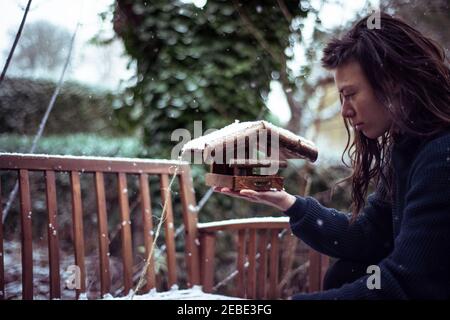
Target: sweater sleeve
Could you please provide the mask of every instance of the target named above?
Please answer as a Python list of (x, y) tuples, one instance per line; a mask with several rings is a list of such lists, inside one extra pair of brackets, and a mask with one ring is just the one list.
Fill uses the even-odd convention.
[(349, 215), (330, 208), (326, 208), (313, 198), (309, 197), (305, 198), (297, 196), (296, 202), (284, 213), (290, 217), (291, 228), (294, 234), (314, 249), (324, 254), (337, 258), (366, 263), (375, 263), (387, 256), (392, 249), (393, 244), (392, 227), (392, 214), (391, 205), (379, 197), (380, 193), (376, 192), (368, 197), (367, 205), (354, 223), (350, 224)]
[(294, 299), (438, 299), (450, 299), (450, 293), (450, 154), (448, 144), (430, 146), (421, 152), (414, 164), (411, 176), (411, 183), (406, 194), (401, 228), (394, 244), (394, 250), (378, 264), (380, 271), (380, 289), (368, 289), (367, 282), (370, 275), (363, 277), (352, 283), (344, 285), (340, 288), (313, 294), (303, 294), (294, 296)]

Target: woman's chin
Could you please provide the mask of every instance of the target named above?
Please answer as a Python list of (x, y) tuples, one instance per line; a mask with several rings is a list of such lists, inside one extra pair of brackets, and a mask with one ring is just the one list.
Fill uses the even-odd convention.
[(368, 130), (362, 130), (361, 133), (369, 139), (373, 139), (373, 140), (377, 139), (382, 136), (386, 132), (375, 132)]
[(363, 126), (358, 129), (355, 129), (361, 134), (365, 136), (366, 138), (371, 139), (377, 139), (385, 134), (385, 132), (389, 129), (383, 130), (379, 128), (368, 127), (367, 124), (364, 124)]
[(368, 128), (364, 128), (360, 130), (360, 133), (366, 137), (366, 138), (371, 139), (376, 139), (383, 134), (378, 134), (378, 133), (371, 130), (366, 129)]

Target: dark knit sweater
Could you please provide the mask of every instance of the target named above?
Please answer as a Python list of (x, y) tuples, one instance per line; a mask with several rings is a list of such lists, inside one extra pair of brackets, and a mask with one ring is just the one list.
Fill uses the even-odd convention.
[(368, 289), (367, 280), (372, 273), (342, 287), (316, 293), (295, 295), (293, 299), (450, 299), (450, 130), (425, 141), (409, 138), (405, 138), (394, 144), (392, 155), (395, 188), (394, 199), (390, 202), (380, 196), (381, 192), (375, 192), (368, 197), (367, 204), (362, 213), (353, 225), (349, 223), (349, 215), (325, 207), (313, 198), (298, 197), (294, 205), (284, 213), (290, 217), (290, 224), (294, 234), (317, 251), (333, 257), (352, 261), (378, 265), (380, 269), (381, 289)]

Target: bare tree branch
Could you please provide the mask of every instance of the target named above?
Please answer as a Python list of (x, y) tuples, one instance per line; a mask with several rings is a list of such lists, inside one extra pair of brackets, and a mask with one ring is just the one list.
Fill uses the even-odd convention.
[(277, 0), (277, 2), (280, 8), (288, 23), (290, 24), (292, 20), (292, 15), (290, 13), (283, 0)]
[(249, 33), (253, 35), (263, 49), (271, 55), (274, 60), (281, 64), (282, 64), (283, 60), (279, 58), (284, 54), (274, 51), (267, 42), (262, 34), (253, 24), (250, 19), (241, 7), (237, 0), (233, 0), (233, 4), (239, 15), (244, 25)]
[(280, 79), (292, 116), (288, 124), (288, 129), (294, 132), (300, 132), (300, 122), (302, 114), (301, 108), (294, 98), (293, 93), (293, 89), (290, 84), (287, 72), (287, 61), (284, 52), (277, 52), (277, 50), (273, 49), (265, 39), (263, 35), (253, 24), (248, 16), (240, 6), (237, 0), (233, 0), (233, 4), (239, 15), (245, 27), (249, 33), (253, 35), (260, 45), (280, 66)]
[(4, 67), (1, 75), (0, 76), (0, 85), (4, 79), (5, 76), (11, 60), (13, 56), (16, 47), (19, 40), (26, 20), (31, 4), (32, 0), (29, 0), (27, 5), (19, 28), (14, 41), (10, 52), (8, 56)]

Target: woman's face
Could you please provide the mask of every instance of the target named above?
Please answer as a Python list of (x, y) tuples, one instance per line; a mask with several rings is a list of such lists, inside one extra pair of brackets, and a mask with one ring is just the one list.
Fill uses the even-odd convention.
[(391, 127), (391, 118), (388, 111), (378, 100), (375, 96), (373, 89), (358, 62), (349, 62), (336, 68), (334, 74), (335, 82), (340, 94), (342, 106), (341, 112), (343, 117), (349, 119), (354, 129), (363, 133), (367, 138), (376, 139), (385, 133)]

